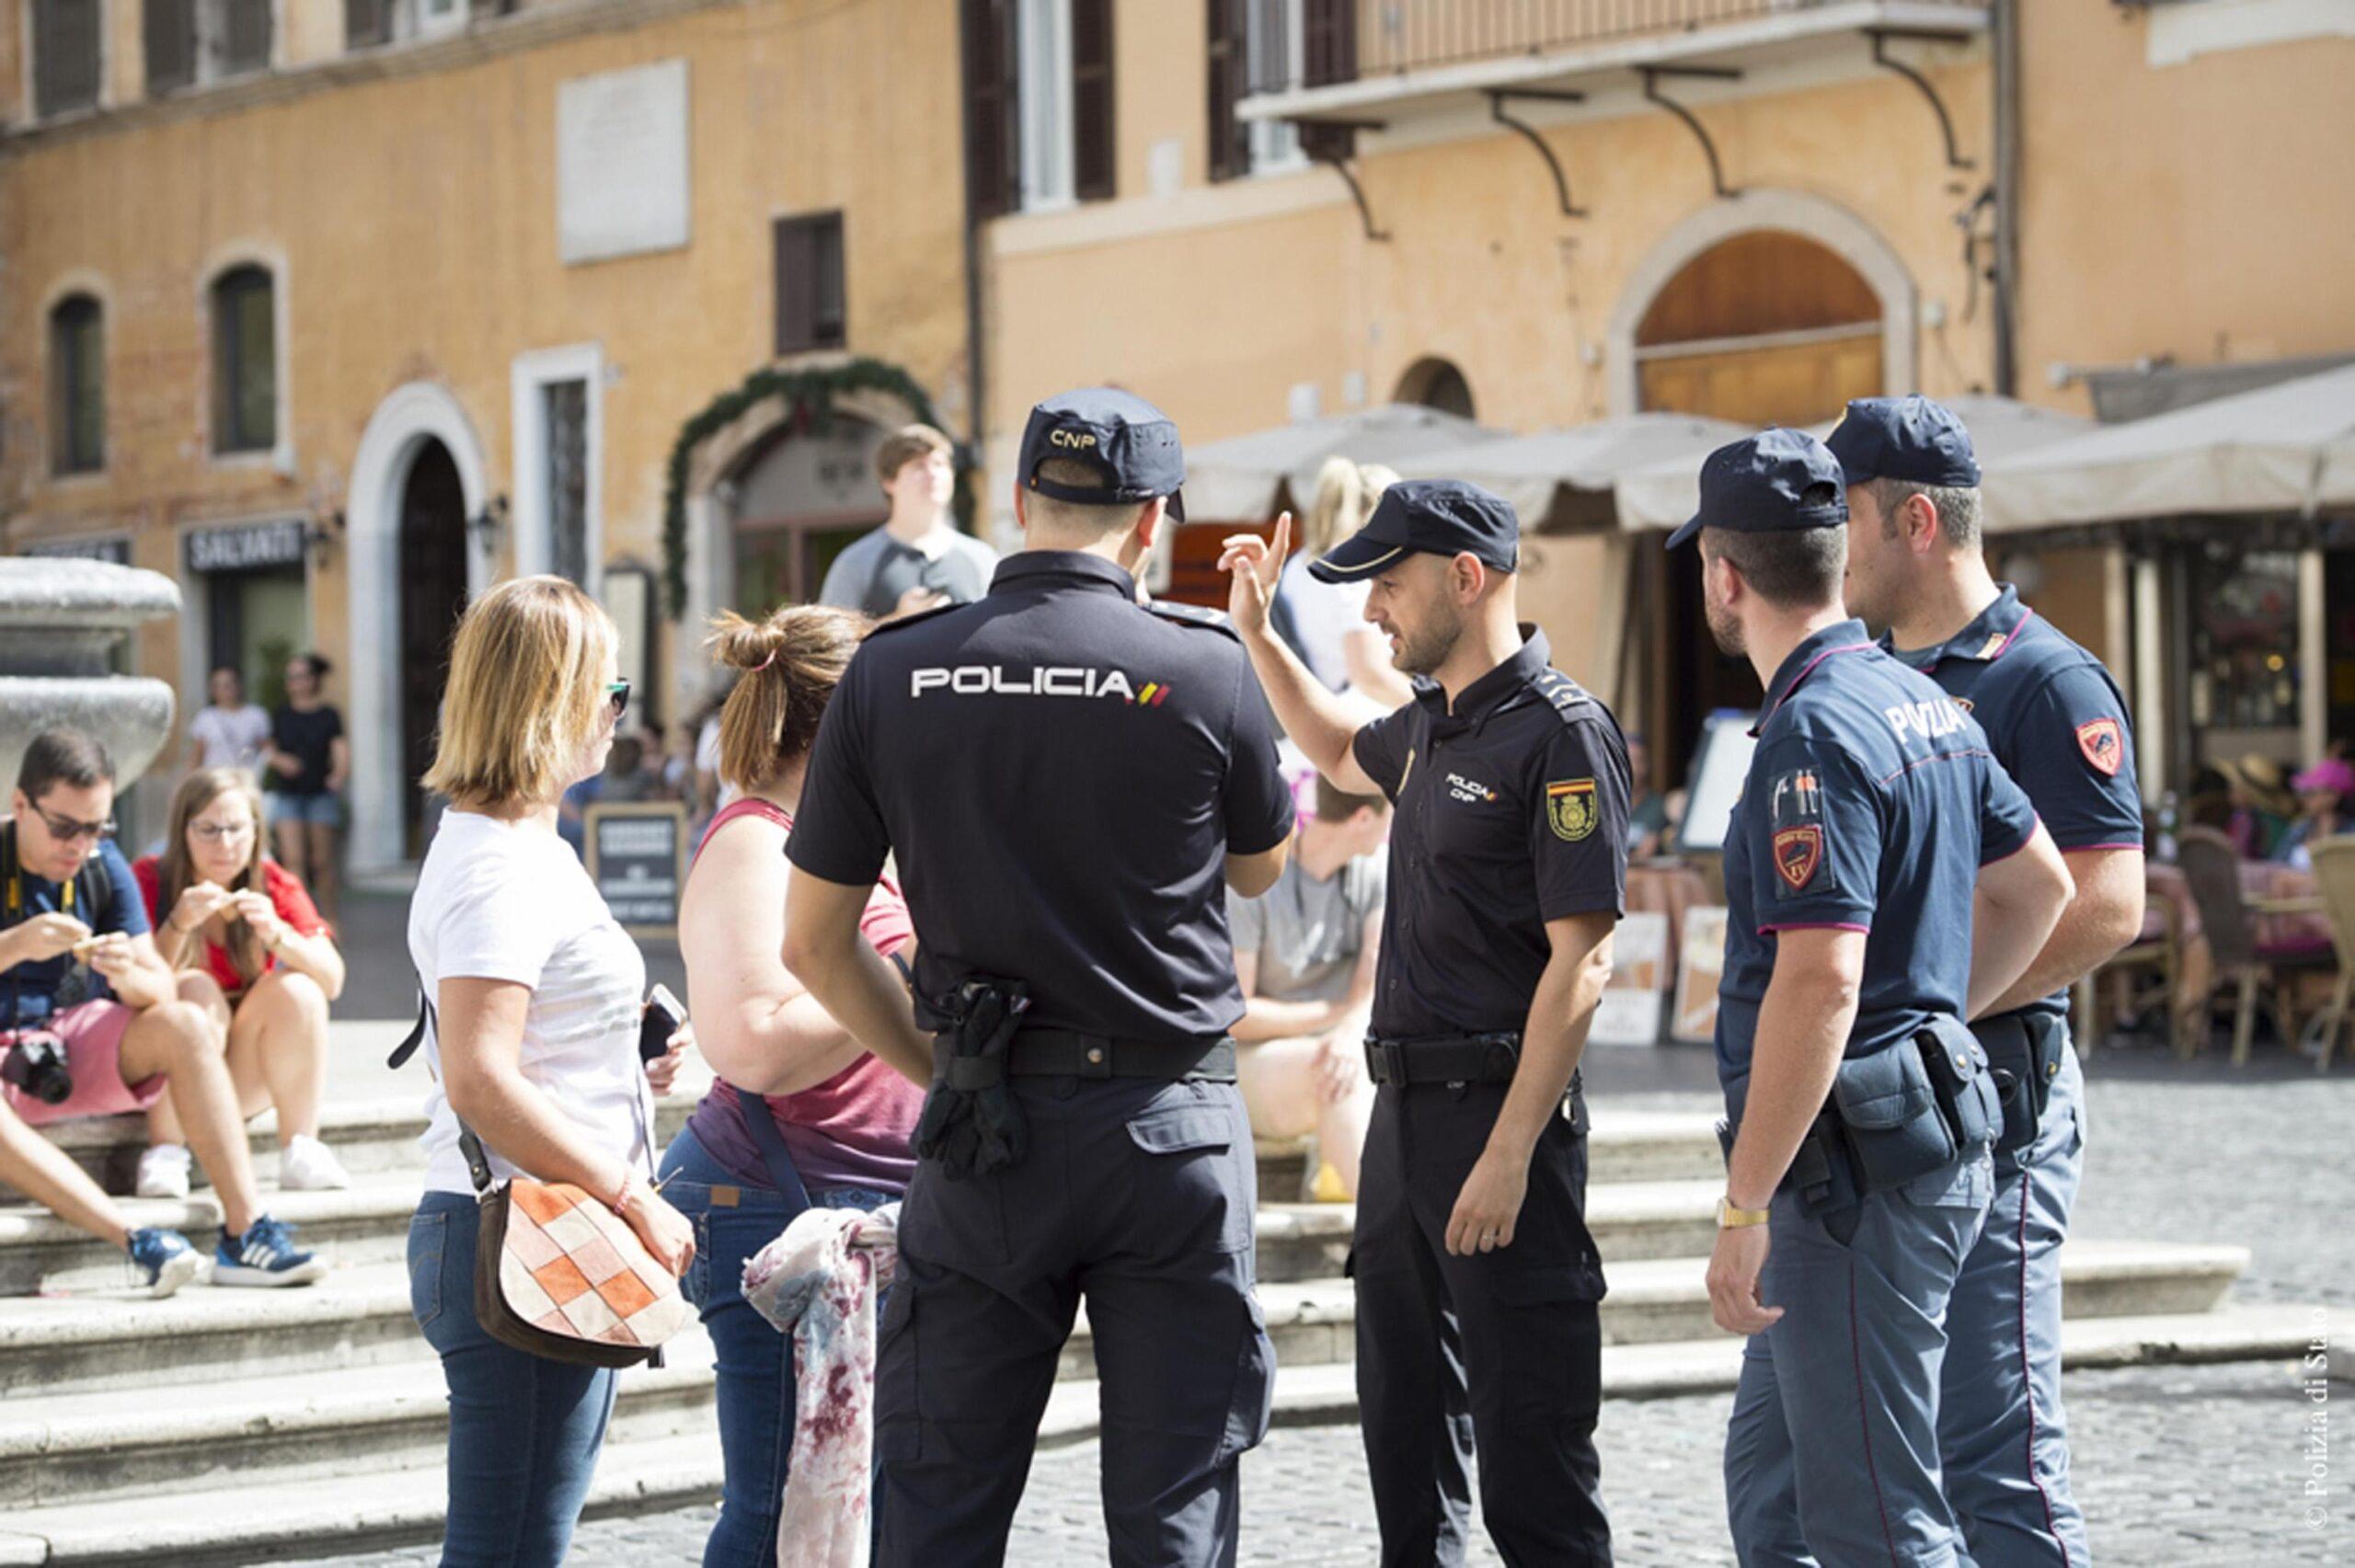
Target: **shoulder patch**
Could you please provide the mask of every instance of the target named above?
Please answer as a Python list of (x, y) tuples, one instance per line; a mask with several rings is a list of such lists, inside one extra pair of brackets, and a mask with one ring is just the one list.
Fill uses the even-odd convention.
[(870, 638), (922, 623), (964, 606), (954, 603), (945, 603), (929, 609), (879, 622), (870, 627), (866, 635)]
[(1142, 606), (1148, 612), (1176, 624), (1218, 632), (1239, 643), (1240, 639), (1227, 615), (1223, 612), (1183, 602), (1155, 600)]
[(1550, 666), (1542, 670), (1533, 678), (1531, 685), (1548, 704), (1567, 726), (1575, 719), (1597, 712), (1592, 697), (1575, 680)]
[(2116, 776), (2122, 762), (2123, 750), (2121, 727), (2117, 719), (2106, 716), (2091, 720), (2077, 727), (2075, 732), (2080, 749), (2087, 763), (2106, 776)]

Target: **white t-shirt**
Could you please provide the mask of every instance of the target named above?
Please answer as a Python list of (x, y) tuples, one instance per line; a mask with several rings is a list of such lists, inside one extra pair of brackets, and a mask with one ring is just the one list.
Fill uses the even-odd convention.
[[(554, 832), (452, 808), (442, 814), (423, 862), (409, 912), (408, 941), (412, 962), (430, 997), (446, 978), (484, 978), (531, 986), (520, 1056), (521, 1073), (603, 1150), (646, 1167), (653, 1116), (652, 1097), (637, 1050), (646, 977), (643, 956), (613, 916), (573, 851)], [(474, 1189), (458, 1143), (459, 1127), (443, 1091), (440, 1039), (434, 1031), (426, 1045), (434, 1080), (427, 1103), (427, 1190), (470, 1195)], [(503, 1179), (518, 1171), (493, 1152), (493, 1173)]]
[(1334, 692), (1343, 691), (1349, 687), (1346, 639), (1351, 631), (1370, 625), (1363, 618), (1370, 585), (1364, 580), (1336, 584), (1322, 583), (1309, 575), (1307, 552), (1298, 552), (1283, 566), (1276, 593), (1289, 610), (1300, 644), (1296, 650), (1316, 678)]
[(234, 767), (258, 773), (262, 749), (270, 740), (272, 733), (270, 716), (260, 706), (249, 704), (234, 710), (209, 705), (200, 710), (190, 721), (188, 734), (201, 746), (201, 765), (207, 768)]

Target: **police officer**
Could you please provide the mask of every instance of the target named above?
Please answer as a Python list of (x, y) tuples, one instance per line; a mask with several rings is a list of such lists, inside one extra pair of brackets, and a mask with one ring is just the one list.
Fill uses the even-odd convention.
[(1979, 1568), (2089, 1563), (2083, 1515), (2072, 1496), (2060, 1391), (2062, 1292), (2058, 1255), (2079, 1183), (2084, 1147), (2083, 1077), (2068, 1036), (2068, 988), (2140, 933), (2144, 895), (2142, 813), (2124, 699), (2104, 666), (1990, 576), (1981, 546), (1977, 463), (1964, 424), (1940, 404), (1916, 396), (1855, 400), (1827, 443), (1843, 466), (1850, 503), (1848, 608), (1865, 622), (1890, 629), (1882, 646), (1932, 678), (1979, 722), (1997, 760), (2023, 788), (2070, 867), (2075, 890), (2064, 918), (2028, 970), (1973, 1027), (2008, 1091), (2005, 1136), (1996, 1147), (1993, 1215), (1965, 1263), (1947, 1312), (1948, 1337), (1982, 1373), (1947, 1380), (1939, 1409), (1946, 1489)]
[[(1227, 1030), (1245, 1012), (1227, 935), (1224, 889), (1257, 895), (1281, 871), (1293, 810), (1242, 650), (1221, 615), (1184, 606), (1140, 604), (1134, 573), (1166, 521), (1182, 518), (1183, 456), (1173, 423), (1137, 396), (1096, 388), (1058, 396), (1031, 410), (1017, 469), (1016, 506), (1028, 548), (1002, 561), (985, 598), (879, 626), (849, 665), (814, 746), (791, 844), (786, 961), (851, 1034), (909, 1074), (932, 1082), (899, 1230), (900, 1274), (883, 1322), (878, 1371), (879, 1562), (925, 1567), (999, 1562), (1075, 1308), (1087, 1299), (1101, 1398), (1104, 1507), (1114, 1564), (1231, 1564), (1236, 1546), (1238, 1457), (1265, 1435), (1273, 1356), (1252, 1294), (1256, 1161)], [(894, 853), (919, 941), (910, 996), (856, 933), (887, 853)]]
[[(1951, 1564), (1961, 1540), (1939, 1483), (1936, 1448), (1944, 1312), (1960, 1263), (1986, 1220), (2000, 1109), (1982, 1053), (1961, 1020), (2011, 987), (2043, 944), (2070, 893), (2066, 869), (2018, 787), (1992, 761), (1979, 727), (1928, 680), (1878, 650), (1842, 605), (1846, 511), (1839, 464), (1812, 436), (1775, 429), (1713, 452), (1702, 468), (1700, 513), (1670, 538), (1671, 549), (1699, 537), (1706, 621), (1724, 651), (1749, 658), (1766, 689), (1756, 750), (1725, 841), (1728, 941), (1715, 1045), (1728, 1106), (1729, 1176), (1707, 1281), (1718, 1326), (1749, 1336), (1728, 1436), (1725, 1473), (1733, 1539), (1743, 1564)], [(1982, 1372), (1956, 1354), (1953, 1376)], [(1973, 929), (1974, 892), (1991, 918)]]
[(1443, 480), (1393, 484), (1363, 528), (1309, 567), (1322, 581), (1368, 581), (1366, 616), (1391, 638), (1396, 668), (1419, 680), (1414, 702), (1370, 723), (1327, 690), (1268, 629), (1268, 612), (1289, 543), (1289, 518), (1280, 519), (1271, 548), (1253, 535), (1227, 541), (1233, 616), (1285, 730), (1336, 787), (1361, 794), (1378, 788), (1396, 804), (1390, 876), (1367, 1053), (1378, 1095), (1362, 1158), (1354, 1250), (1358, 1383), (1384, 1565), (1457, 1564), (1464, 1558), (1470, 1449), (1476, 1448), (1485, 1523), (1506, 1562), (1567, 1568), (1612, 1561), (1592, 1432), (1599, 1410), (1601, 1263), (1583, 1218), (1587, 1123), (1576, 1070), (1609, 963), (1609, 940), (1623, 906), (1629, 782), (1625, 742), (1609, 711), (1551, 665), (1545, 636), (1514, 616), (1519, 525), (1508, 503), (1473, 485)]

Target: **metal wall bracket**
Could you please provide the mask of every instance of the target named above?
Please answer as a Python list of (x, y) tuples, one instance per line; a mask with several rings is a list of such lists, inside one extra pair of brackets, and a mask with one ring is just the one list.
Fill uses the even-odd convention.
[(1694, 66), (1639, 66), (1643, 81), (1643, 98), (1668, 110), (1686, 125), (1699, 141), (1708, 164), (1714, 193), (1720, 198), (1731, 198), (1740, 192), (1725, 184), (1718, 155), (1705, 127), (1686, 107), (1663, 96), (1657, 87), (1660, 77), (1714, 80), (1740, 80), (1743, 73), (1735, 68)]
[(1935, 113), (1944, 143), (1947, 167), (1965, 171), (1975, 167), (1974, 161), (1959, 156), (1954, 127), (1947, 110), (1932, 83), (1919, 70), (1888, 54), (1886, 47), (1890, 38), (1927, 38), (1943, 41), (1961, 41), (1957, 35), (1877, 29), (1868, 30), (1873, 63), (1913, 83), (1927, 101)]
[(1356, 132), (1384, 130), (1386, 123), (1381, 120), (1302, 117), (1292, 121), (1304, 132), (1303, 149), (1312, 161), (1329, 166), (1345, 181), (1359, 212), (1365, 238), (1374, 242), (1388, 242), (1392, 235), (1376, 226), (1365, 191), (1348, 160), (1353, 155)]
[(1584, 103), (1586, 95), (1574, 90), (1494, 90), (1488, 93), (1494, 122), (1520, 133), (1535, 150), (1547, 167), (1556, 187), (1561, 215), (1574, 218), (1587, 216), (1586, 211), (1574, 205), (1565, 173), (1557, 156), (1534, 125), (1513, 118), (1507, 110), (1509, 99), (1564, 103)]

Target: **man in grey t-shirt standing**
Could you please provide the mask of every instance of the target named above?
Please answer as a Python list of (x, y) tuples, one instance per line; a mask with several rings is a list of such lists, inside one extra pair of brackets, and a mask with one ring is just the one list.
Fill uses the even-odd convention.
[(1247, 1011), (1232, 1031), (1239, 1046), (1238, 1078), (1255, 1133), (1270, 1139), (1315, 1135), (1319, 1168), (1314, 1174), (1320, 1196), (1355, 1197), (1360, 1155), (1374, 1096), (1364, 1072), (1363, 1040), (1368, 1026), (1385, 886), (1390, 807), (1383, 796), (1348, 795), (1319, 777), (1314, 815), (1300, 821), (1291, 858), (1274, 886), (1256, 899), (1228, 894), (1228, 912), (1237, 972)]
[(952, 444), (942, 432), (924, 425), (909, 425), (886, 437), (876, 452), (876, 474), (891, 508), (887, 522), (846, 546), (831, 563), (817, 601), (885, 619), (981, 599), (992, 581), (999, 556), (984, 542), (956, 530), (948, 514), (955, 482)]

